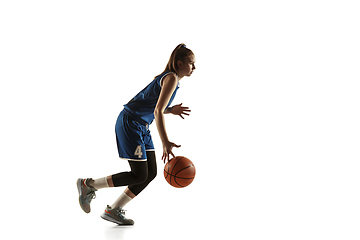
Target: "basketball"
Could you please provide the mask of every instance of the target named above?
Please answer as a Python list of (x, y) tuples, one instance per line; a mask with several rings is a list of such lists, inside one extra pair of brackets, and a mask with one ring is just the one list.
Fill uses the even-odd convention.
[(170, 185), (174, 187), (181, 188), (188, 186), (194, 179), (196, 172), (194, 164), (187, 158), (182, 156), (178, 156), (174, 158), (173, 158), (167, 162), (164, 168), (164, 176), (167, 181)]

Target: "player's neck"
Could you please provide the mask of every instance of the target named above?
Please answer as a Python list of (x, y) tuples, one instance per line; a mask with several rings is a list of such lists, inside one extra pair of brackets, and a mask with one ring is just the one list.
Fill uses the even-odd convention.
[(180, 75), (177, 75), (178, 77), (179, 82), (184, 76), (185, 75), (178, 74)]

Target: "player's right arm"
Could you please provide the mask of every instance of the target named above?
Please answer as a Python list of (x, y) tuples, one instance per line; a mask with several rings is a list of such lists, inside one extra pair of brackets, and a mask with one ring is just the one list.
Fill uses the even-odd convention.
[(180, 147), (180, 145), (177, 145), (169, 141), (165, 127), (164, 112), (178, 83), (177, 77), (173, 74), (167, 74), (162, 81), (162, 87), (158, 101), (154, 111), (154, 114), (157, 127), (163, 146), (163, 151), (162, 160), (169, 160), (169, 155), (176, 156), (172, 152), (172, 147)]

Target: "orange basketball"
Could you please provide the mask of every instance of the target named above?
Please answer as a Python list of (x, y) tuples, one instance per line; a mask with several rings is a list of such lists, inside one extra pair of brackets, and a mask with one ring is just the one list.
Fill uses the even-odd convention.
[(193, 180), (195, 176), (196, 172), (194, 164), (187, 158), (182, 156), (178, 156), (168, 161), (164, 168), (164, 176), (167, 181), (170, 185), (174, 187), (181, 188), (188, 186)]

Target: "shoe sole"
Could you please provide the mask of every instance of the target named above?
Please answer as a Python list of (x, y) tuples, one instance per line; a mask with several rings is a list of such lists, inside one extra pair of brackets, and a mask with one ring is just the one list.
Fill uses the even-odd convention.
[(85, 211), (83, 204), (81, 200), (82, 189), (82, 185), (83, 179), (78, 179), (77, 181), (77, 185), (79, 196), (79, 203), (82, 209), (85, 213), (90, 213), (90, 210), (89, 212)]
[(124, 224), (120, 222), (108, 215), (104, 213), (105, 214), (103, 214), (99, 216), (103, 219), (119, 225), (126, 226), (132, 226), (135, 224)]

